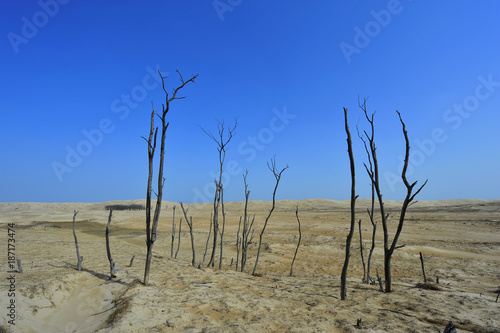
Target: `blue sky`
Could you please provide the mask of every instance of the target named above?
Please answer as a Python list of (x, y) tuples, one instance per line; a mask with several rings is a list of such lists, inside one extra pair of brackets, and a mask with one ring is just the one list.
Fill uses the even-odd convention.
[(382, 191), (386, 199), (403, 200), (406, 188), (397, 179), (405, 146), (396, 108), (406, 121), (412, 149), (408, 179), (429, 182), (417, 199), (424, 200), (472, 198), (500, 198), (500, 114), (500, 44), (498, 40), (500, 3), (496, 1), (265, 1), (261, 0), (171, 1), (84, 1), (74, 0), (2, 1), (1, 37), (0, 138), (0, 201), (89, 202), (145, 198), (147, 175), (147, 146), (141, 136), (148, 136), (152, 100), (158, 110), (165, 98), (156, 74), (158, 67), (166, 76), (168, 90), (179, 85), (176, 68), (187, 78), (198, 72), (198, 80), (181, 91), (187, 98), (173, 102), (168, 116), (164, 200), (189, 202), (210, 201), (213, 195), (212, 179), (218, 168), (216, 145), (199, 128), (216, 131), (217, 119), (231, 124), (236, 116), (239, 124), (226, 156), (225, 201), (244, 200), (242, 173), (249, 169), (248, 182), (252, 200), (271, 200), (275, 180), (265, 164), (275, 153), (278, 167), (291, 166), (283, 174), (277, 199), (349, 199), (350, 177), (342, 107), (348, 107), (357, 169), (357, 191), (360, 197), (370, 197), (370, 183), (363, 166), (367, 156), (355, 133), (356, 123), (363, 129), (368, 127), (357, 104), (358, 97), (368, 97), (369, 111), (377, 110), (375, 121)]

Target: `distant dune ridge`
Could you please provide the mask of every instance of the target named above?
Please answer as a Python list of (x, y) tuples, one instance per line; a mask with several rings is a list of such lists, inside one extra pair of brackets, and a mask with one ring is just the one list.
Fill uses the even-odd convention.
[[(410, 207), (399, 244), (405, 246), (395, 252), (392, 263), (394, 292), (387, 294), (381, 293), (377, 286), (363, 283), (358, 228), (353, 239), (347, 285), (347, 301), (340, 301), (340, 275), (350, 215), (349, 200), (306, 199), (277, 201), (275, 210), (266, 230), (257, 276), (235, 271), (236, 235), (244, 201), (225, 203), (227, 219), (222, 270), (191, 266), (192, 254), (188, 226), (183, 222), (180, 250), (177, 259), (170, 258), (172, 214), (175, 205), (177, 232), (181, 213), (179, 203), (164, 201), (153, 258), (149, 287), (142, 284), (146, 252), (144, 210), (115, 210), (110, 227), (110, 249), (118, 269), (116, 279), (110, 280), (104, 234), (109, 212), (104, 208), (111, 205), (145, 205), (145, 200), (112, 201), (93, 203), (0, 203), (0, 224), (15, 223), (16, 257), (22, 260), (24, 273), (16, 273), (16, 293), (17, 315), (15, 332), (334, 332), (355, 332), (358, 319), (366, 332), (442, 332), (449, 321), (453, 321), (459, 332), (498, 332), (500, 321), (496, 299), (500, 281), (500, 235), (500, 200), (461, 200), (419, 201)], [(192, 216), (197, 258), (201, 263), (208, 231), (213, 203), (189, 204), (188, 216)], [(357, 219), (361, 219), (365, 260), (371, 243), (372, 227), (366, 212), (371, 203), (370, 199), (358, 199), (357, 204)], [(249, 215), (255, 218), (256, 232), (260, 230), (273, 202), (249, 201)], [(383, 275), (382, 225), (377, 232), (371, 275), (375, 276), (376, 268)], [(78, 210), (76, 225), (83, 270), (76, 271), (76, 255), (71, 224), (74, 210)], [(385, 201), (385, 207), (390, 214), (389, 227), (392, 235), (402, 202)], [(298, 205), (303, 239), (290, 277), (289, 272), (298, 237), (298, 226), (294, 211)], [(423, 276), (419, 256), (423, 253), (427, 278), (440, 290), (422, 289)], [(252, 267), (257, 245), (250, 244), (247, 267)], [(0, 307), (5, 309), (8, 301), (2, 288)], [(0, 315), (0, 326), (8, 329), (7, 317)], [(0, 234), (0, 244), (7, 244), (6, 230)], [(132, 255), (136, 259), (129, 268)]]

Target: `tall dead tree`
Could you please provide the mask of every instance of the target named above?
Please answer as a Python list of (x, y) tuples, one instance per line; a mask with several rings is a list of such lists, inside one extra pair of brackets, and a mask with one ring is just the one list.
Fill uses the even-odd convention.
[(110, 279), (116, 277), (115, 272), (115, 264), (113, 259), (111, 255), (109, 239), (109, 229), (112, 217), (112, 209), (110, 209), (105, 235), (106, 241), (106, 245), (107, 255), (110, 265)]
[(259, 259), (262, 242), (263, 236), (269, 220), (275, 208), (275, 202), (276, 192), (283, 172), (289, 167), (288, 165), (279, 172), (276, 168), (276, 158), (275, 156), (271, 159), (270, 164), (268, 161), (267, 165), (269, 169), (273, 174), (275, 178), (276, 182), (274, 189), (273, 194), (272, 208), (270, 210), (268, 215), (265, 220), (264, 225), (261, 232), (259, 236), (259, 242), (256, 259), (252, 274), (255, 275)]
[(406, 212), (408, 208), (413, 201), (415, 197), (422, 189), (426, 184), (428, 180), (413, 193), (417, 181), (410, 184), (407, 179), (406, 175), (410, 153), (410, 146), (405, 124), (400, 113), (396, 110), (401, 124), (406, 146), (404, 164), (401, 175), (402, 181), (407, 189), (407, 193), (401, 208), (397, 229), (392, 242), (390, 242), (387, 222), (389, 215), (385, 213), (384, 205), (382, 195), (380, 188), (378, 163), (374, 138), (374, 113), (369, 117), (366, 107), (366, 99), (364, 99), (364, 103), (359, 105), (371, 127), (371, 135), (368, 135), (366, 131), (364, 133), (369, 142), (370, 154), (373, 162), (374, 170), (370, 171), (365, 163), (365, 168), (371, 180), (376, 192), (380, 208), (380, 212), (383, 229), (384, 239), (384, 264), (385, 286), (385, 292), (392, 292), (391, 262), (392, 256), (396, 248), (398, 248), (397, 243), (403, 228)]
[(181, 207), (185, 218), (190, 230), (191, 243), (192, 247), (192, 266), (195, 267), (196, 267), (196, 259), (195, 248), (193, 230), (193, 225), (192, 218), (191, 216), (189, 220), (187, 217), (187, 213), (189, 209), (185, 210), (182, 202), (180, 202)]
[(344, 112), (345, 124), (345, 129), (347, 136), (347, 142), (349, 159), (350, 163), (351, 183), (351, 193), (350, 210), (351, 214), (350, 223), (350, 230), (346, 240), (345, 258), (344, 263), (342, 270), (341, 277), (341, 300), (345, 300), (347, 296), (346, 279), (350, 256), (350, 251), (351, 243), (355, 228), (355, 202), (357, 198), (355, 191), (355, 168), (353, 151), (352, 146), (352, 140), (349, 128), (347, 115), (348, 113), (348, 108), (343, 108)]
[(162, 104), (162, 113), (157, 115), (161, 120), (161, 124), (160, 157), (157, 182), (156, 205), (153, 218), (151, 220), (152, 201), (151, 197), (152, 193), (153, 165), (153, 160), (156, 148), (158, 127), (154, 127), (154, 119), (156, 112), (153, 107), (151, 114), (151, 120), (149, 138), (147, 139), (143, 137), (147, 142), (148, 146), (148, 152), (149, 170), (147, 186), (146, 203), (146, 235), (147, 253), (144, 277), (144, 284), (148, 286), (149, 280), (149, 275), (153, 251), (153, 246), (157, 236), (157, 228), (161, 210), (163, 188), (165, 179), (163, 175), (166, 132), (169, 124), (166, 119), (166, 115), (170, 109), (170, 104), (173, 100), (186, 98), (183, 96), (177, 96), (177, 93), (187, 84), (194, 81), (198, 74), (194, 75), (189, 80), (185, 80), (177, 69), (181, 84), (174, 89), (171, 97), (165, 87), (165, 78), (158, 70), (158, 73), (162, 81), (162, 87), (165, 94), (165, 104)]
[(174, 204), (173, 209), (173, 214), (172, 227), (171, 244), (171, 258), (173, 258), (174, 245), (175, 237), (175, 210), (176, 206)]
[[(224, 121), (218, 121), (218, 132), (217, 136), (206, 130), (200, 127), (206, 135), (216, 142), (219, 161), (219, 179), (214, 179), (216, 189), (215, 190), (213, 209), (214, 209), (213, 216), (213, 248), (208, 266), (214, 267), (215, 263), (215, 256), (217, 248), (217, 242), (219, 231), (219, 216), (218, 214), (222, 199), (222, 210), (224, 206), (223, 201), (223, 184), (222, 180), (223, 170), (223, 166), (227, 150), (227, 146), (231, 140), (233, 136), (238, 123), (236, 118), (233, 127), (227, 127)], [(221, 233), (221, 253), (223, 246), (223, 233)], [(225, 222), (224, 212), (222, 212), (223, 216), (223, 225)], [(221, 267), (221, 263), (219, 263), (219, 268)], [(220, 259), (222, 262), (222, 254)]]
[(79, 251), (79, 246), (75, 230), (75, 222), (76, 216), (78, 213), (78, 211), (74, 210), (73, 221), (73, 232), (75, 243), (76, 250), (77, 256), (77, 270), (80, 271), (81, 271), (82, 267), (83, 256), (80, 256)]

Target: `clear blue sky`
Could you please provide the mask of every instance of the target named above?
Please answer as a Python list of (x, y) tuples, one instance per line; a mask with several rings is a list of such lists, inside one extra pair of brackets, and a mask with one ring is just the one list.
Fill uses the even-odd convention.
[(329, 198), (349, 199), (350, 177), (342, 107), (348, 107), (357, 167), (357, 191), (361, 197), (369, 197), (369, 180), (363, 167), (367, 155), (356, 135), (355, 125), (366, 128), (366, 123), (357, 105), (357, 98), (369, 96), (368, 110), (376, 111), (376, 134), (384, 198), (401, 201), (406, 191), (402, 183), (394, 180), (404, 152), (404, 139), (395, 109), (401, 112), (406, 122), (413, 152), (408, 179), (430, 182), (416, 199), (500, 198), (500, 45), (498, 35), (500, 28), (500, 1), (266, 1), (262, 0), (172, 1), (88, 1), (74, 0), (2, 1), (1, 23), (0, 150), (0, 201), (89, 202), (145, 198), (147, 175), (147, 147), (142, 137), (148, 134), (152, 99), (157, 109), (165, 99), (155, 72), (170, 73), (166, 84), (169, 89), (179, 85), (176, 68), (187, 78), (198, 72), (200, 77), (181, 92), (188, 98), (174, 102), (168, 116), (170, 123), (167, 137), (164, 200), (190, 202), (211, 199), (213, 173), (218, 170), (216, 145), (199, 129), (216, 130), (216, 118), (231, 123), (236, 116), (239, 124), (226, 157), (225, 201), (244, 200), (242, 174), (247, 168), (251, 200), (271, 200), (275, 180), (265, 164), (276, 153), (278, 167), (291, 166), (283, 175), (277, 199)]

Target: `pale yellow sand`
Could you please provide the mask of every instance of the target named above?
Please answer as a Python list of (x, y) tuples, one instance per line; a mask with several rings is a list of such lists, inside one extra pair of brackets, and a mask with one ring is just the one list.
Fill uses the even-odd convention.
[[(399, 244), (407, 246), (396, 251), (393, 260), (393, 293), (385, 294), (378, 291), (378, 286), (365, 284), (361, 280), (363, 270), (359, 253), (359, 233), (356, 229), (348, 278), (348, 300), (340, 301), (340, 276), (349, 221), (349, 201), (322, 200), (279, 201), (266, 231), (258, 269), (259, 277), (235, 271), (235, 243), (239, 217), (243, 211), (243, 202), (226, 203), (227, 223), (224, 238), (223, 269), (191, 267), (191, 247), (187, 224), (183, 222), (180, 252), (177, 259), (170, 258), (170, 249), (173, 203), (165, 203), (156, 243), (149, 287), (142, 284), (146, 250), (145, 245), (145, 211), (115, 211), (111, 227), (111, 249), (116, 265), (122, 267), (115, 280), (108, 280), (109, 268), (106, 253), (104, 233), (108, 212), (103, 209), (106, 204), (144, 203), (144, 200), (122, 202), (90, 203), (0, 203), (0, 244), (6, 244), (8, 222), (16, 223), (16, 255), (23, 261), (24, 274), (16, 274), (16, 332), (355, 332), (356, 319), (362, 319), (364, 332), (438, 332), (452, 319), (461, 332), (500, 332), (500, 302), (495, 303), (496, 291), (500, 285), (500, 200), (467, 200), (419, 202), (410, 208)], [(197, 262), (202, 261), (212, 204), (192, 205), (189, 212), (194, 222)], [(362, 218), (363, 242), (367, 260), (372, 228), (365, 210), (370, 201), (358, 200), (358, 217)], [(416, 288), (416, 284), (423, 281), (418, 252), (424, 254), (427, 277), (440, 279), (441, 292)], [(379, 223), (371, 274), (375, 277), (375, 268), (383, 275), (382, 227)], [(255, 226), (260, 231), (271, 202), (250, 202), (249, 211), (256, 214)], [(76, 271), (76, 254), (72, 232), (72, 216), (75, 209), (79, 211), (77, 218), (77, 230), (84, 271)], [(289, 278), (290, 266), (296, 246), (298, 232), (294, 209), (298, 204), (302, 227), (302, 242), (294, 267), (294, 276)], [(2, 254), (0, 308), (5, 309), (8, 303), (5, 256)], [(390, 234), (393, 235), (400, 202), (386, 202), (391, 215)], [(255, 259), (256, 245), (252, 243), (246, 270), (251, 272)], [(2, 309), (0, 313), (0, 324), (9, 329), (7, 318)], [(176, 224), (181, 216), (180, 206), (176, 204)], [(133, 267), (127, 267), (133, 254), (135, 258)]]

